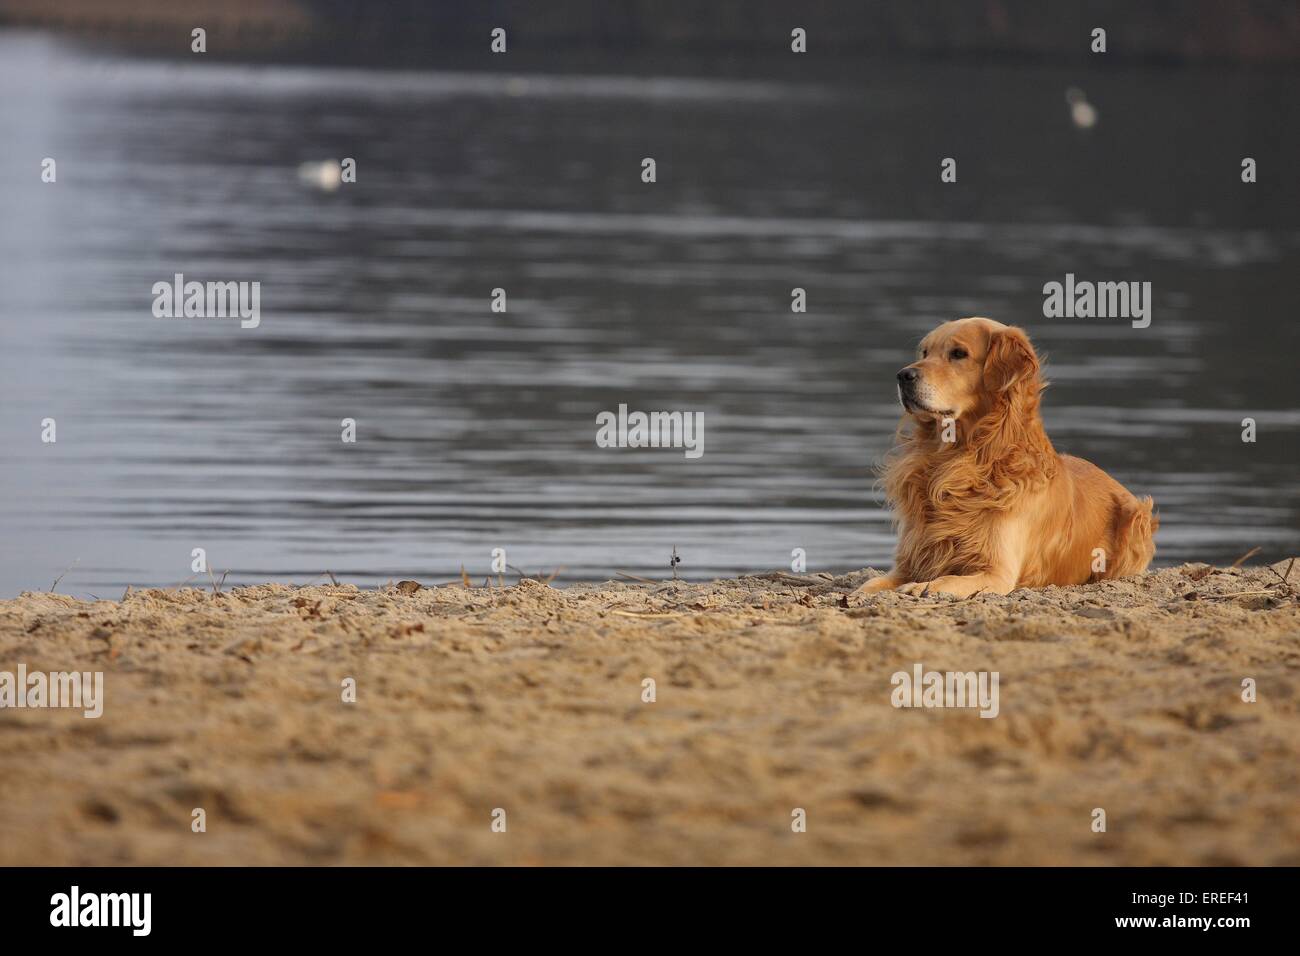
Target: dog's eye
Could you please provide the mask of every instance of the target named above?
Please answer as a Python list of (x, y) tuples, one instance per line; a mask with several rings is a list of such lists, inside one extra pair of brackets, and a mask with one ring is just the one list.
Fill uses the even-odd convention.
[(968, 354), (963, 348), (954, 348), (950, 353), (950, 359), (955, 360), (960, 360), (966, 358)]
[(927, 357), (928, 353), (928, 349), (922, 349), (921, 354), (923, 359)]

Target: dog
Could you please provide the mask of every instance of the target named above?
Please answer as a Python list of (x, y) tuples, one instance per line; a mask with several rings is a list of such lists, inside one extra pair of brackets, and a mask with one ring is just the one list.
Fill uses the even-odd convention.
[(1080, 458), (1057, 453), (1044, 430), (1040, 414), (1040, 394), (1046, 387), (1038, 356), (1024, 330), (979, 316), (944, 323), (921, 340), (917, 360), (897, 373), (898, 394), (904, 413), (898, 432), (898, 445), (884, 461), (883, 484), (899, 534), (893, 569), (864, 583), (853, 595), (856, 604), (864, 595), (891, 589), (915, 595), (940, 592), (963, 597), (981, 593), (1007, 594), (1015, 588), (1078, 584), (1142, 573), (1152, 560), (1158, 520), (1150, 497), (1138, 499), (1100, 468)]

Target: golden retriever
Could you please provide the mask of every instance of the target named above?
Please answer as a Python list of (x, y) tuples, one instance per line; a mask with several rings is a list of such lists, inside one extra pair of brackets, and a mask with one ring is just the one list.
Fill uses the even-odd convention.
[(1005, 594), (1016, 588), (1077, 584), (1143, 572), (1155, 554), (1153, 536), (1158, 525), (1151, 498), (1138, 499), (1096, 465), (1055, 451), (1044, 430), (1039, 411), (1040, 395), (1045, 386), (1036, 352), (1023, 330), (978, 317), (947, 322), (929, 333), (920, 343), (917, 360), (898, 373), (898, 393), (904, 412), (896, 448), (885, 461), (883, 483), (899, 532), (894, 569), (865, 583), (853, 597), (893, 588), (911, 594), (942, 592), (965, 597), (982, 592)]

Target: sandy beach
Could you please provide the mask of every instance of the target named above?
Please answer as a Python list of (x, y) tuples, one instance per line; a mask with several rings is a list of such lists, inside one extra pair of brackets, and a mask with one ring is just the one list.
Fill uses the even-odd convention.
[[(541, 864), (1300, 864), (1300, 569), (1284, 561), (1270, 567), (1181, 566), (1129, 580), (960, 600), (883, 594), (851, 608), (844, 596), (869, 576), (769, 574), (710, 583), (633, 581), (554, 587), (529, 579), (502, 587), (331, 586), (131, 591), (120, 601), (83, 601), (48, 592), (0, 602), (0, 670), (104, 672), (103, 717), (90, 720), (74, 709), (0, 709), (0, 865)], [(920, 665), (931, 671), (998, 671), (1001, 704), (994, 719), (960, 708), (894, 708), (890, 675)], [(206, 811), (206, 832), (192, 832), (194, 809)], [(1256, 681), (1256, 702), (1242, 700), (1244, 678)], [(1106, 832), (1093, 832), (1094, 809), (1106, 811)], [(344, 679), (356, 680), (356, 702), (344, 702)], [(791, 829), (796, 808), (806, 815), (806, 833)], [(504, 810), (505, 832), (493, 832), (495, 810)]]

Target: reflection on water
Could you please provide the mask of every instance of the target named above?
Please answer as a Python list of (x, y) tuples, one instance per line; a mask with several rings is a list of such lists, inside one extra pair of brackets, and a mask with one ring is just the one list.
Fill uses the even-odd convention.
[[(0, 34), (0, 124), (8, 139), (0, 167), (0, 440), (0, 595), (42, 587), (78, 558), (59, 589), (114, 597), (125, 584), (175, 584), (188, 576), (194, 547), (232, 580), (309, 580), (327, 570), (355, 583), (486, 575), (493, 547), (529, 573), (565, 566), (562, 579), (665, 573), (674, 545), (692, 577), (788, 566), (792, 548), (806, 548), (810, 570), (886, 565), (893, 540), (871, 474), (897, 423), (892, 377), (923, 333), (945, 318), (978, 313), (1025, 325), (1049, 357), (1048, 428), (1059, 448), (1091, 459), (1161, 506), (1160, 561), (1230, 560), (1258, 544), (1270, 559), (1297, 553), (1294, 277), (1300, 256), (1295, 185), (1280, 182), (1299, 145), (1286, 83), (1263, 77), (1077, 77), (1040, 69), (893, 68), (831, 86), (707, 80), (412, 74), (108, 61), (28, 35)], [(1154, 322), (1142, 331), (1122, 320), (1042, 318), (1041, 286), (1064, 276), (1154, 283)], [(707, 454), (596, 448), (595, 415), (619, 406), (705, 412)], [(180, 271), (188, 278), (261, 282), (262, 322), (154, 319), (150, 286)], [(359, 182), (325, 190), (303, 181), (300, 165), (355, 156)], [(1082, 84), (1101, 119), (1085, 133), (1072, 124), (1062, 91)], [(1245, 187), (1236, 175), (1242, 155), (1259, 159), (1261, 183)], [(939, 184), (939, 160), (958, 158), (958, 183)], [(790, 313), (791, 288), (807, 289), (808, 313)], [(657, 158), (658, 183), (640, 182), (642, 157)], [(38, 180), (44, 156), (58, 160), (56, 185)], [(40, 443), (40, 421), (56, 419), (58, 443)], [(341, 419), (356, 419), (358, 443), (340, 442)], [(1239, 440), (1245, 416), (1258, 420), (1258, 442)], [(508, 312), (489, 310), (492, 289), (507, 290)]]

